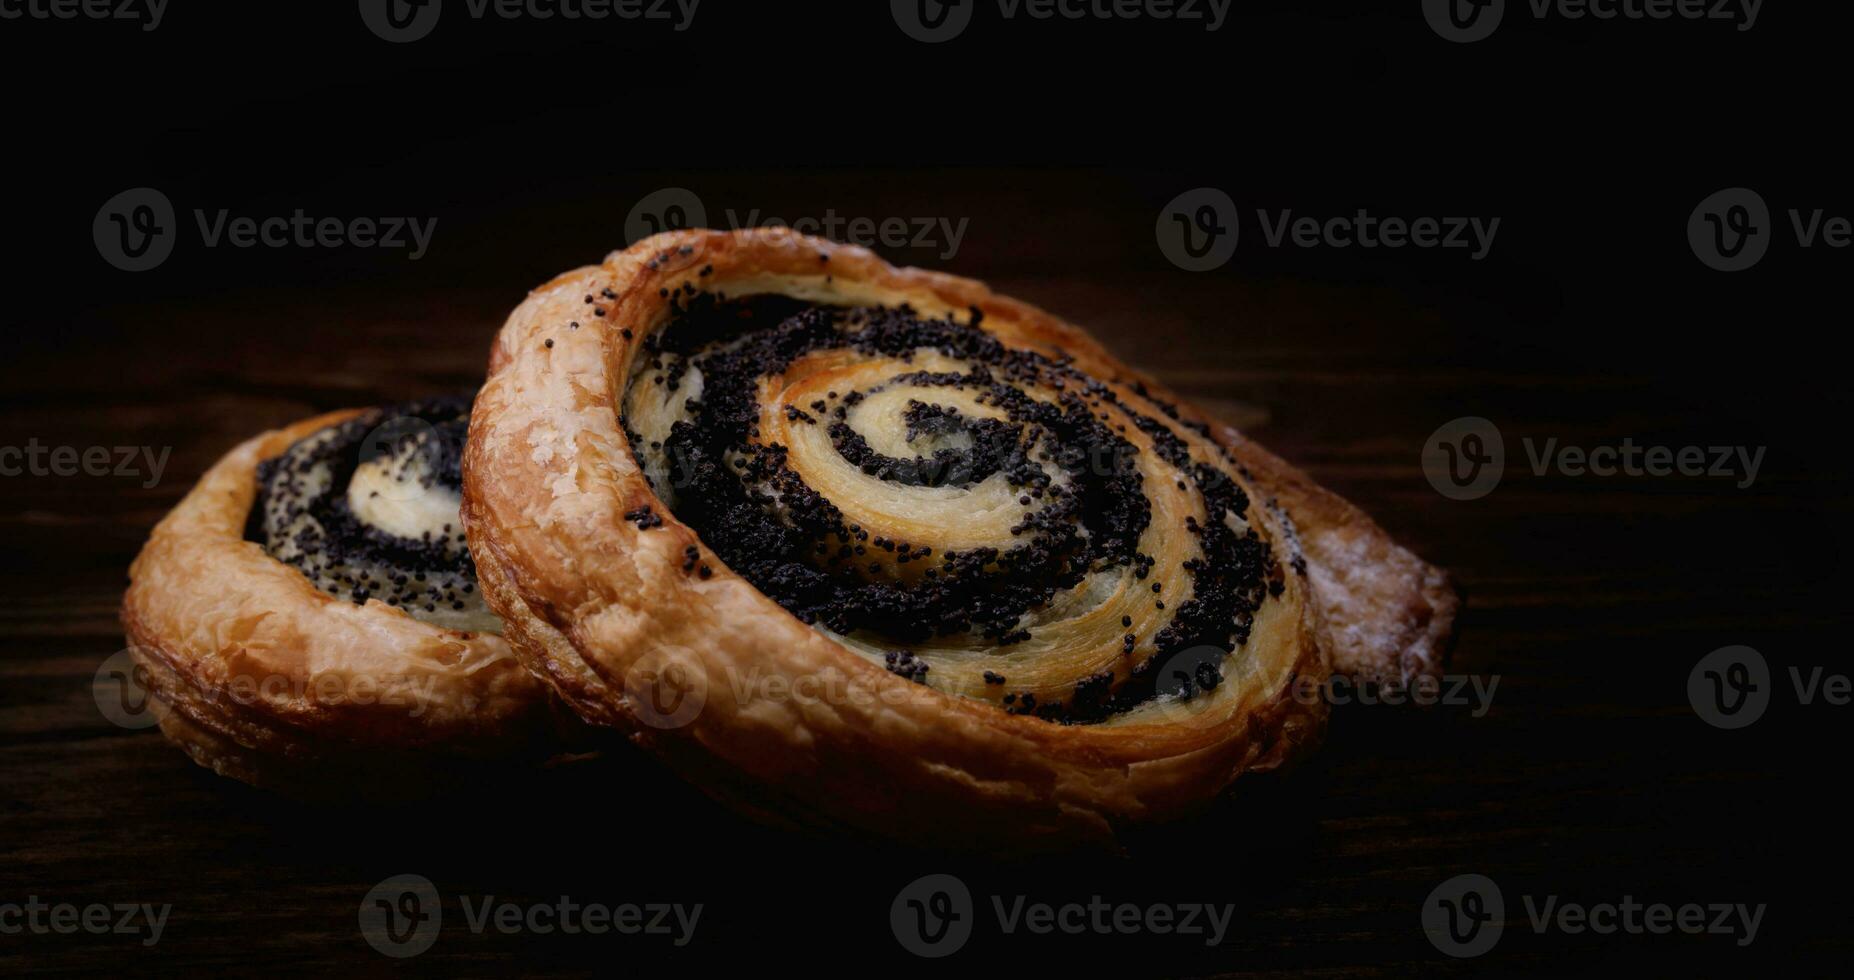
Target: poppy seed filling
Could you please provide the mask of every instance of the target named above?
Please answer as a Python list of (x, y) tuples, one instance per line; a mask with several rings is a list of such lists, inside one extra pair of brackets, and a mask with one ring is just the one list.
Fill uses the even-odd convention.
[(261, 545), (272, 557), (297, 569), (323, 592), (359, 605), (375, 598), (432, 625), (464, 631), (500, 633), (502, 624), (484, 604), (458, 512), (461, 501), (461, 460), (472, 400), (451, 396), (376, 409), (308, 435), (257, 468), (257, 497), (247, 523), (247, 538)]

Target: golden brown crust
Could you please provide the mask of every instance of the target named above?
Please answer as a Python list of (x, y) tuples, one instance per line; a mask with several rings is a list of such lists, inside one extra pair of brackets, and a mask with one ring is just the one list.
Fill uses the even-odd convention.
[(298, 571), (274, 559), (243, 534), (256, 493), (256, 466), (303, 437), (359, 414), (348, 410), (312, 418), (253, 438), (221, 458), (155, 530), (132, 566), (121, 613), (131, 651), (160, 707), (163, 731), (203, 765), (247, 782), (288, 789), (351, 791), (357, 778), (397, 791), (425, 784), (433, 756), (494, 759), (543, 755), (551, 741), (549, 695), (519, 665), (501, 636), (441, 630), (374, 599), (361, 607), (321, 592)]
[[(1129, 723), (1064, 726), (940, 692), (898, 677), (803, 623), (731, 571), (683, 524), (664, 512), (664, 527), (643, 532), (622, 515), (656, 501), (618, 424), (618, 406), (635, 352), (684, 284), (729, 293), (774, 292), (847, 305), (910, 305), (928, 317), (979, 309), (987, 331), (1014, 347), (1073, 357), (1079, 370), (1104, 379), (1138, 380), (1081, 331), (969, 279), (890, 266), (868, 251), (778, 230), (663, 234), (536, 289), (512, 315), (497, 341), (490, 380), (477, 399), (465, 461), (464, 519), (485, 591), (518, 654), (587, 721), (623, 731), (715, 794), (756, 813), (940, 844), (991, 848), (1078, 841), (1113, 843), (1122, 828), (1200, 811), (1243, 773), (1277, 768), (1303, 752), (1323, 731), (1327, 706), (1308, 692), (1327, 679), (1332, 662), (1363, 662), (1377, 675), (1433, 668), (1454, 609), (1440, 575), (1397, 547), (1361, 514), (1223, 427), (1214, 434), (1293, 518), (1313, 564), (1353, 555), (1373, 566), (1288, 576), (1281, 595), (1257, 615), (1244, 670), (1189, 706)], [(703, 699), (693, 715), (641, 702), (667, 690)], [(1272, 540), (1291, 540), (1295, 532), (1273, 508), (1253, 510)], [(683, 552), (690, 546), (716, 573), (708, 579), (688, 574)]]

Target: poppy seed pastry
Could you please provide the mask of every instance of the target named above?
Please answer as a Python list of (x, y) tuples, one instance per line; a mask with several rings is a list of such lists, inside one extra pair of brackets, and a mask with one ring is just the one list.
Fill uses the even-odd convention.
[(1078, 329), (968, 279), (887, 265), (870, 252), (782, 230), (666, 232), (536, 289), (503, 327), (474, 410), (464, 466), (464, 519), (487, 597), (517, 652), (585, 721), (624, 732), (716, 797), (764, 818), (964, 848), (1119, 843), (1130, 830), (1201, 811), (1247, 773), (1281, 767), (1317, 742), (1328, 714), (1317, 688), (1336, 670), (1387, 683), (1438, 670), (1459, 601), (1444, 575), (1399, 547), (1358, 510), (1116, 360)]
[(554, 750), (558, 731), (546, 689), (520, 667), (483, 602), (457, 513), (469, 398), (449, 398), (318, 416), (250, 439), (223, 457), (157, 527), (133, 565), (121, 612), (131, 652), (152, 698), (164, 732), (203, 766), (254, 784), (313, 795), (405, 795), (469, 779), (481, 761), (539, 762)]

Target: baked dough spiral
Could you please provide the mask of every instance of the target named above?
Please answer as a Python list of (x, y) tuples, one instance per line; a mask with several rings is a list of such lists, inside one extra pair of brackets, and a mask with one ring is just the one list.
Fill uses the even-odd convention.
[(480, 595), (459, 518), (461, 457), (470, 404), (467, 398), (447, 398), (383, 408), (334, 412), (254, 437), (220, 459), (155, 530), (132, 566), (122, 610), (125, 631), (165, 733), (202, 765), (247, 782), (309, 795), (407, 795), (480, 778), (476, 767), (487, 761), (534, 762), (554, 751), (558, 730), (546, 689), (520, 667)]
[(720, 798), (762, 816), (932, 842), (987, 847), (1119, 838), (1126, 829), (1201, 809), (1242, 773), (1278, 767), (1317, 740), (1327, 713), (1316, 689), (1336, 667), (1388, 681), (1436, 668), (1457, 601), (1443, 576), (1393, 544), (1358, 511), (1115, 361), (1077, 329), (966, 279), (888, 266), (869, 252), (781, 230), (661, 234), (540, 288), (513, 314), (499, 338), (466, 451), (464, 516), (487, 596), (519, 654), (587, 721), (625, 731)]

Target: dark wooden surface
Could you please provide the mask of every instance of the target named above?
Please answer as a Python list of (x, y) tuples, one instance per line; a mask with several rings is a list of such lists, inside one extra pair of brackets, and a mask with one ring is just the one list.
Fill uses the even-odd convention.
[[(163, 479), (0, 477), (0, 901), (172, 903), (164, 936), (150, 949), (124, 936), (0, 935), (0, 970), (519, 974), (771, 970), (863, 975), (929, 970), (1207, 975), (1616, 974), (1722, 976), (1841, 972), (1847, 962), (1846, 711), (1780, 695), (1765, 719), (1743, 732), (1711, 729), (1688, 707), (1686, 678), (1700, 656), (1731, 643), (1756, 646), (1773, 666), (1848, 672), (1846, 381), (1823, 325), (1840, 323), (1846, 259), (1786, 250), (1736, 278), (1702, 269), (1682, 239), (1691, 206), (1716, 188), (1753, 181), (1773, 200), (1846, 204), (1833, 172), (1801, 169), (1813, 131), (1740, 86), (1641, 112), (1608, 99), (1633, 81), (1633, 33), (1464, 53), (1395, 20), (1300, 22), (1277, 10), (1235, 41), (1243, 57), (1171, 64), (1163, 46), (1134, 62), (1187, 80), (1138, 112), (1036, 87), (1098, 66), (1099, 46), (994, 56), (1009, 98), (923, 52), (882, 43), (876, 59), (974, 114), (926, 150), (899, 136), (882, 86), (832, 87), (836, 142), (818, 143), (820, 104), (794, 116), (740, 109), (696, 139), (671, 124), (703, 101), (816, 89), (815, 80), (679, 47), (621, 46), (625, 56), (705, 68), (695, 99), (656, 110), (664, 122), (605, 133), (612, 82), (589, 48), (424, 47), (397, 64), (341, 33), (348, 74), (265, 76), (263, 57), (164, 27), (158, 55), (118, 67), (161, 97), (101, 129), (86, 125), (107, 78), (21, 112), (44, 164), (10, 231), (12, 347), (0, 369), (0, 444), (173, 447)], [(1352, 498), (1421, 555), (1452, 570), (1469, 595), (1451, 672), (1499, 681), (1491, 709), (1359, 707), (1343, 711), (1313, 764), (1242, 794), (1232, 812), (1146, 841), (1135, 860), (1063, 859), (999, 865), (792, 837), (743, 824), (645, 763), (622, 756), (415, 807), (301, 806), (209, 775), (153, 734), (117, 728), (97, 710), (91, 681), (122, 640), (114, 617), (127, 565), (148, 530), (215, 458), (248, 433), (322, 410), (472, 387), (498, 323), (528, 287), (622, 243), (623, 214), (643, 192), (674, 184), (698, 190), (711, 211), (970, 218), (960, 253), (889, 249), (891, 259), (972, 274), (1089, 327), (1108, 345)], [(438, 215), (437, 244), (422, 262), (346, 252), (186, 252), (144, 277), (114, 273), (88, 244), (89, 217), (111, 192), (147, 182), (184, 207)], [(1223, 271), (1189, 275), (1166, 264), (1153, 242), (1154, 216), (1174, 193), (1203, 184), (1228, 188), (1249, 208), (1504, 216), (1499, 247), (1484, 264), (1453, 255), (1243, 247)], [(959, 874), (978, 896), (1235, 904), (1234, 926), (1215, 948), (1173, 937), (1004, 935), (988, 925), (950, 961), (915, 960), (891, 936), (886, 910), (902, 884), (939, 870)], [(461, 895), (539, 901), (704, 903), (696, 940), (680, 950), (652, 938), (470, 934), (455, 903)], [(1583, 903), (1769, 903), (1757, 941), (1740, 949), (1731, 937), (1532, 933), (1519, 896)], [(1530, 473), (1523, 438), (1566, 445), (1766, 446), (1757, 482)], [(407, 871), (429, 877), (446, 897), (446, 930), (427, 954), (390, 962), (361, 940), (356, 910), (373, 883)], [(1418, 909), (1435, 885), (1464, 872), (1489, 875), (1507, 896), (1509, 926), (1495, 951), (1475, 960), (1444, 958), (1423, 936)], [(1470, 414), (1494, 420), (1508, 440), (1507, 478), (1477, 501), (1446, 500), (1424, 480), (1418, 455), (1438, 425)], [(1677, 77), (1724, 42), (1689, 32), (1652, 53)], [(1766, 95), (1810, 69), (1757, 34)], [(1443, 120), (1427, 94), (1463, 70), (1485, 80)], [(263, 82), (165, 70), (215, 57)], [(723, 53), (748, 62), (770, 42), (724, 35)], [(1742, 138), (1704, 142), (1724, 111)], [(1520, 87), (1570, 62), (1581, 66), (1552, 85)]]

